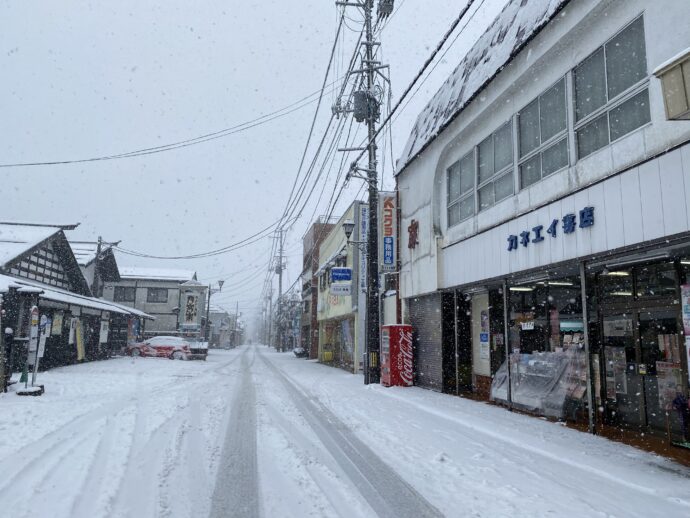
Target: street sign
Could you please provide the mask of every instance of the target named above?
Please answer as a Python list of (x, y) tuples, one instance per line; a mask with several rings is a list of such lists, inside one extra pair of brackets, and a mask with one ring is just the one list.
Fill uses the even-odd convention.
[(352, 281), (352, 269), (344, 267), (335, 267), (331, 269), (331, 282)]
[(330, 294), (334, 295), (351, 296), (351, 283), (333, 283), (330, 287)]

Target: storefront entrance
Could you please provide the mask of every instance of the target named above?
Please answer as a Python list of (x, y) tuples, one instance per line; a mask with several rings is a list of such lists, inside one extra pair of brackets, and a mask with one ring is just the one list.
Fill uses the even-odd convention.
[(606, 402), (607, 420), (613, 424), (639, 429), (680, 433), (680, 421), (671, 406), (678, 386), (684, 386), (681, 360), (684, 350), (676, 272), (673, 262), (604, 273), (599, 276), (601, 301), (599, 308), (600, 333), (603, 371), (602, 397)]

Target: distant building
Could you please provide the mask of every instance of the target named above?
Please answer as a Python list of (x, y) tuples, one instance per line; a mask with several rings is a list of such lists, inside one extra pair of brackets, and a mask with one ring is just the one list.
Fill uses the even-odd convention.
[(94, 295), (98, 297), (102, 297), (104, 284), (107, 283), (119, 282), (121, 280), (118, 265), (112, 248), (115, 244), (102, 242), (99, 261), (97, 258), (98, 242), (88, 241), (76, 241), (70, 240), (69, 243), (82, 272)]
[(11, 337), (6, 344), (12, 369), (21, 369), (27, 360), (30, 334), (32, 306), (38, 306), (40, 319), (47, 326), (45, 342), (44, 356), (40, 363), (42, 369), (86, 360), (104, 358), (123, 345), (118, 337), (123, 336), (126, 343), (129, 328), (143, 328), (144, 320), (151, 318), (143, 312), (94, 297), (64, 233), (78, 225), (57, 225), (9, 222), (0, 222), (0, 291), (2, 295), (3, 329), (12, 329)]
[(206, 304), (208, 286), (198, 282), (194, 271), (157, 268), (121, 267), (120, 272), (121, 281), (117, 282), (104, 283), (104, 298), (132, 307), (151, 315), (157, 319), (146, 328), (145, 336), (162, 335), (185, 335), (191, 337), (201, 337), (206, 315)]
[[(315, 274), (318, 284), (317, 315), (319, 330), (318, 358), (321, 362), (332, 363), (354, 373), (361, 371), (365, 339), (366, 293), (366, 256), (355, 244), (348, 244), (346, 235), (343, 229), (343, 223), (348, 220), (354, 222), (355, 229), (350, 239), (361, 242), (366, 241), (366, 227), (368, 219), (368, 205), (360, 201), (354, 201), (319, 246), (319, 267)], [(335, 277), (334, 268), (340, 268), (341, 277)], [(350, 280), (341, 280), (349, 275)]]
[(317, 316), (318, 282), (316, 275), (319, 265), (319, 253), (320, 245), (335, 226), (322, 218), (313, 223), (303, 238), (303, 262), (302, 287), (301, 346), (309, 352), (309, 359), (316, 359), (318, 355), (318, 338), (319, 332)]

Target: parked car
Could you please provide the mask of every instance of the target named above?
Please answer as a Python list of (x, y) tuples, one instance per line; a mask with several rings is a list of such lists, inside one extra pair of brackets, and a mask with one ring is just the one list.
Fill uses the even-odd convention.
[(186, 360), (192, 352), (188, 342), (182, 338), (173, 336), (158, 336), (141, 342), (128, 345), (127, 351), (131, 356), (154, 357), (161, 357), (182, 360)]
[(188, 344), (190, 348), (190, 352), (188, 355), (188, 359), (193, 360), (206, 360), (208, 353), (208, 342), (203, 341), (199, 341), (189, 340)]
[(306, 357), (308, 356), (308, 353), (306, 349), (301, 347), (298, 347), (292, 350), (295, 356), (299, 358)]

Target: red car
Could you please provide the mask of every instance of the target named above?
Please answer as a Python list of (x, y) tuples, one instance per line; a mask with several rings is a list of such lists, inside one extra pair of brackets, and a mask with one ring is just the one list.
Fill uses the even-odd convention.
[(127, 346), (128, 354), (133, 356), (152, 357), (161, 357), (182, 360), (186, 360), (191, 352), (190, 347), (188, 342), (182, 338), (173, 336), (158, 336), (142, 342), (133, 344)]

